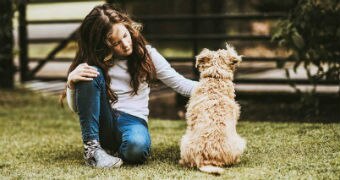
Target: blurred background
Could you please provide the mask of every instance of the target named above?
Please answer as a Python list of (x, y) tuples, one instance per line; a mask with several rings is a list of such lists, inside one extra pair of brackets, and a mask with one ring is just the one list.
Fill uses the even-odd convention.
[[(244, 55), (243, 61), (237, 71), (235, 80), (238, 100), (244, 107), (244, 115), (253, 116), (253, 112), (260, 112), (260, 118), (272, 120), (274, 115), (281, 112), (297, 117), (308, 120), (323, 113), (328, 116), (325, 121), (334, 121), (338, 117), (331, 108), (337, 106), (339, 94), (339, 39), (340, 33), (338, 20), (339, 16), (339, 2), (334, 0), (324, 1), (309, 0), (305, 1), (289, 0), (285, 1), (267, 0), (235, 0), (231, 1), (223, 0), (164, 0), (160, 1), (152, 0), (139, 1), (135, 0), (111, 0), (106, 2), (119, 4), (134, 19), (144, 25), (143, 33), (150, 44), (156, 48), (172, 65), (177, 71), (186, 77), (197, 80), (199, 76), (194, 66), (195, 56), (204, 48), (215, 49), (224, 48), (226, 42), (232, 44), (240, 54)], [(44, 0), (20, 0), (12, 1), (6, 0), (1, 2), (1, 62), (0, 66), (1, 78), (1, 86), (6, 88), (21, 87), (46, 94), (58, 95), (64, 88), (67, 70), (75, 54), (76, 48), (76, 31), (82, 19), (96, 5), (105, 3), (105, 1), (67, 0), (56, 1)], [(151, 117), (178, 119), (183, 119), (187, 100), (162, 84), (158, 82), (153, 84), (150, 102)], [(267, 107), (274, 104), (278, 104), (268, 111)], [(327, 103), (326, 107), (319, 103)]]

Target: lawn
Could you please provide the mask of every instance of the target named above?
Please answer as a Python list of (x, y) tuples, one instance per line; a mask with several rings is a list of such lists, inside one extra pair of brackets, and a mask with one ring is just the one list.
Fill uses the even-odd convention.
[(92, 178), (157, 179), (206, 179), (210, 178), (223, 179), (331, 179), (340, 179), (340, 123), (317, 123), (256, 121), (252, 120), (241, 119), (238, 128), (239, 133), (248, 140), (247, 149), (242, 158), (240, 164), (227, 168), (225, 174), (218, 176), (214, 176), (202, 173), (195, 169), (185, 168), (178, 165), (179, 155), (179, 141), (185, 130), (185, 121), (151, 119), (149, 123), (152, 140), (152, 154), (146, 164), (137, 166), (125, 165), (118, 169), (95, 169), (85, 166), (82, 157), (82, 149), (79, 125), (76, 116), (67, 109), (62, 109), (58, 106), (56, 97), (43, 96), (24, 90), (7, 91), (0, 90), (0, 179), (8, 178), (23, 179), (39, 178), (48, 179), (55, 178), (59, 179)]

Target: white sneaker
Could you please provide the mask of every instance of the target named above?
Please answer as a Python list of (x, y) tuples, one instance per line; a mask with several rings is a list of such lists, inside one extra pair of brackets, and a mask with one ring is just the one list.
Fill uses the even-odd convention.
[(84, 158), (87, 165), (98, 168), (116, 168), (120, 167), (123, 163), (122, 159), (112, 156), (105, 152), (105, 150), (101, 148), (101, 147), (98, 141), (96, 140), (92, 140), (87, 142), (84, 144)]

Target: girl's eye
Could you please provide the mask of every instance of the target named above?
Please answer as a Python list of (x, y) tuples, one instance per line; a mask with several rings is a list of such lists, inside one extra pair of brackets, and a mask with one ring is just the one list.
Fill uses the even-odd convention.
[(115, 46), (119, 45), (119, 43), (121, 42), (117, 42), (111, 45)]
[[(121, 41), (114, 43), (111, 45), (115, 46), (119, 45), (121, 42)], [(123, 36), (123, 38), (126, 38), (128, 35), (126, 32)]]

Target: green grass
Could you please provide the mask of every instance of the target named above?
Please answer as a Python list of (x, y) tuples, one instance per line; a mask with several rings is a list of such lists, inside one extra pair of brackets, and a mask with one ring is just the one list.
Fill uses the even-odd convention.
[(176, 121), (151, 119), (149, 123), (152, 140), (152, 154), (146, 164), (137, 166), (125, 165), (119, 169), (95, 169), (85, 166), (82, 157), (82, 149), (79, 124), (75, 115), (68, 110), (59, 108), (56, 102), (58, 98), (39, 95), (25, 90), (6, 91), (0, 90), (0, 179), (7, 178), (23, 179), (38, 178), (51, 179), (100, 178), (167, 179), (206, 179), (210, 178), (223, 179), (275, 179), (279, 178), (292, 179), (338, 179), (340, 175), (340, 125), (336, 123), (326, 123), (265, 122), (241, 120), (238, 126), (238, 132), (248, 140), (247, 150), (243, 156), (240, 164), (225, 169), (226, 173), (219, 177), (201, 173), (195, 169), (185, 168), (178, 165), (179, 155), (179, 141), (185, 130), (185, 121)]

